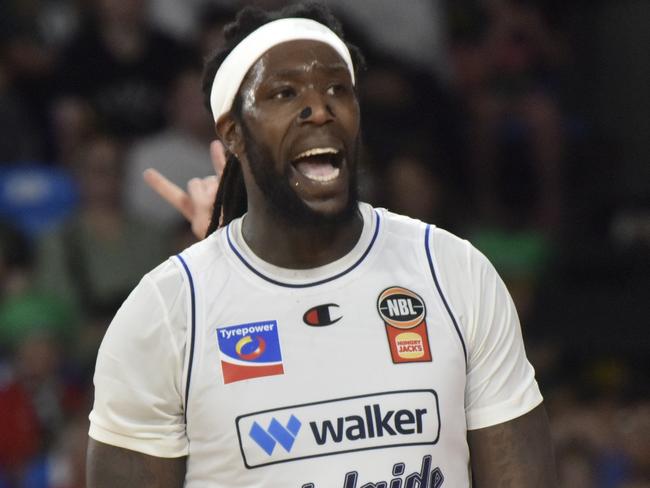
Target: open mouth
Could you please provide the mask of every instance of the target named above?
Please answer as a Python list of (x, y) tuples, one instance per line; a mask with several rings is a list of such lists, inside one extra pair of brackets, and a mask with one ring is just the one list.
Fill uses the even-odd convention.
[(341, 150), (330, 147), (322, 147), (320, 148), (313, 148), (302, 152), (292, 159), (292, 164), (301, 175), (315, 182), (324, 183), (335, 180), (339, 176), (341, 164), (343, 160), (343, 154)]

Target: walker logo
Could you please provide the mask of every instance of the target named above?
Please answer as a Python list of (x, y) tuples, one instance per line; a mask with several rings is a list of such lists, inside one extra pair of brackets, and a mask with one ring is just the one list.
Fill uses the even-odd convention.
[(291, 415), (286, 427), (279, 423), (276, 418), (272, 418), (270, 423), (268, 429), (264, 430), (257, 422), (254, 422), (248, 435), (269, 455), (272, 455), (275, 446), (278, 442), (286, 452), (290, 452), (296, 437), (301, 427), (301, 422), (295, 416)]
[(279, 375), (284, 373), (280, 346), (276, 321), (267, 321), (217, 328), (217, 338), (221, 359), (223, 378), (225, 384), (265, 376)]
[(432, 361), (426, 324), (424, 320), (426, 315), (426, 308), (423, 300), (415, 293), (407, 289), (399, 287), (390, 287), (382, 292), (378, 298), (377, 307), (380, 316), (384, 321), (392, 359), (394, 363), (416, 362), (427, 362)]
[(432, 390), (403, 390), (357, 396), (279, 408), (242, 415), (236, 418), (237, 433), (245, 466), (250, 469), (268, 465), (311, 458), (365, 450), (437, 443), (440, 431), (440, 421), (437, 393)]

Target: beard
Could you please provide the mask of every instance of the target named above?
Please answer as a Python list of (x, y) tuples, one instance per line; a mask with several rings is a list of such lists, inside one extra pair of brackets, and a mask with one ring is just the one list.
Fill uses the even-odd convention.
[(291, 187), (289, 183), (289, 166), (282, 175), (275, 172), (272, 158), (267, 150), (253, 139), (245, 124), (242, 123), (245, 149), (254, 181), (260, 189), (275, 216), (297, 227), (313, 227), (339, 225), (351, 221), (357, 213), (358, 207), (358, 200), (357, 171), (360, 145), (357, 140), (352, 156), (353, 160), (348, 162), (349, 175), (348, 198), (345, 207), (335, 214), (325, 214), (315, 211), (302, 200)]

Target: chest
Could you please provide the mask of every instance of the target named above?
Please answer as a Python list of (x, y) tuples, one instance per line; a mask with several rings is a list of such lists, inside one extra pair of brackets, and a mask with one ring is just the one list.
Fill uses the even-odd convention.
[(455, 413), (459, 433), (464, 429), (463, 404), (465, 369), (464, 357), (449, 316), (426, 274), (386, 270), (367, 274), (343, 284), (305, 289), (278, 289), (273, 291), (256, 289), (237, 276), (231, 276), (223, 286), (203, 286), (196, 303), (196, 327), (188, 409), (188, 436), (197, 444), (231, 445), (235, 462), (253, 468), (350, 452), (365, 452), (397, 446), (434, 446), (441, 440), (441, 419)]

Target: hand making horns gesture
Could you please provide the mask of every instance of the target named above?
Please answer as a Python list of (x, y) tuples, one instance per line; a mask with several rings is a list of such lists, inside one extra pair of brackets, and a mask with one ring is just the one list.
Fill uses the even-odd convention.
[(169, 180), (155, 169), (150, 168), (144, 171), (143, 176), (146, 183), (164, 199), (184, 216), (190, 222), (193, 233), (200, 240), (206, 237), (206, 233), (210, 223), (212, 211), (221, 176), (226, 162), (224, 150), (222, 143), (215, 140), (210, 145), (210, 154), (213, 166), (216, 174), (203, 178), (193, 178), (187, 182), (187, 192)]

